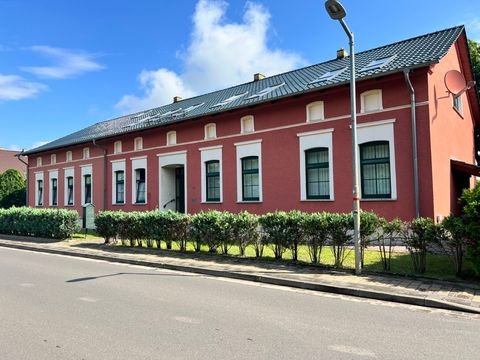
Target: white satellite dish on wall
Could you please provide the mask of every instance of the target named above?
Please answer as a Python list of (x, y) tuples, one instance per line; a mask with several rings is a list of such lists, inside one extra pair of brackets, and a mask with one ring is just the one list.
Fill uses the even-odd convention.
[(453, 97), (458, 97), (475, 85), (475, 81), (470, 81), (467, 83), (463, 75), (460, 71), (456, 70), (449, 70), (445, 75), (444, 80), (447, 90), (455, 96)]

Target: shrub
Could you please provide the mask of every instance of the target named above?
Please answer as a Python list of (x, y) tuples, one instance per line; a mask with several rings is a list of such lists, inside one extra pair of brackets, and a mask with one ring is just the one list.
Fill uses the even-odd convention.
[(329, 236), (332, 246), (334, 256), (335, 266), (338, 267), (342, 267), (347, 254), (346, 251), (346, 246), (350, 241), (352, 237), (353, 225), (353, 218), (352, 214), (328, 214), (329, 230)]
[(289, 238), (288, 227), (289, 215), (283, 211), (277, 211), (273, 213), (268, 213), (260, 216), (259, 221), (262, 228), (262, 232), (265, 243), (273, 250), (275, 259), (281, 259), (283, 254), (289, 245), (290, 237)]
[(0, 175), (0, 208), (9, 208), (13, 206), (20, 207), (26, 205), (26, 185), (25, 180), (19, 171), (14, 169), (9, 169)]
[(118, 233), (121, 239), (123, 244), (125, 244), (125, 240), (129, 241), (132, 247), (136, 245), (140, 247), (142, 246), (142, 240), (148, 238), (149, 233), (148, 229), (148, 225), (145, 220), (149, 214), (146, 212), (123, 212), (118, 218)]
[(440, 225), (440, 234), (439, 239), (441, 247), (450, 258), (452, 258), (456, 269), (456, 275), (459, 276), (462, 274), (463, 266), (463, 261), (465, 250), (469, 243), (469, 238), (463, 217), (457, 217), (452, 215), (445, 218)]
[(30, 236), (57, 239), (65, 239), (70, 237), (79, 230), (78, 222), (79, 218), (76, 211), (60, 209), (47, 209), (17, 208), (13, 207), (9, 209), (0, 209), (0, 233), (13, 235)]
[(425, 273), (426, 269), (426, 256), (429, 247), (433, 245), (437, 238), (438, 229), (431, 218), (421, 218), (421, 217), (413, 220), (409, 223), (405, 232), (404, 241), (411, 256), (415, 272), (421, 273)]
[(304, 239), (308, 249), (311, 262), (314, 263), (320, 263), (321, 252), (324, 245), (328, 239), (329, 229), (329, 219), (327, 213), (314, 213), (305, 215), (303, 225)]
[(96, 230), (97, 234), (104, 238), (106, 243), (110, 243), (111, 241), (116, 242), (118, 234), (119, 220), (123, 213), (120, 211), (103, 211), (96, 214), (94, 222), (95, 222)]
[(468, 245), (466, 250), (467, 256), (471, 261), (474, 270), (477, 276), (480, 276), (480, 183), (479, 183), (472, 189), (464, 190), (461, 199), (463, 213), (462, 217), (465, 228), (465, 234), (468, 238)]
[(214, 210), (206, 212), (201, 212), (196, 214), (191, 217), (189, 232), (190, 236), (195, 242), (195, 251), (200, 251), (201, 247), (204, 244), (208, 246), (210, 252), (215, 253), (220, 245), (224, 235), (221, 219), (223, 215), (221, 212)]
[(372, 235), (374, 235), (380, 226), (380, 220), (378, 216), (373, 212), (368, 212), (360, 211), (360, 237), (361, 247), (360, 245), (361, 253), (361, 262), (362, 268), (364, 265), (364, 251), (369, 244), (372, 239)]
[(234, 241), (238, 244), (239, 248), (240, 256), (244, 256), (246, 247), (251, 244), (255, 245), (256, 253), (257, 256), (262, 256), (263, 252), (263, 247), (261, 243), (261, 238), (259, 235), (259, 223), (258, 216), (244, 211), (234, 215), (232, 221), (232, 237)]
[(190, 217), (188, 215), (169, 210), (168, 211), (162, 212), (155, 211), (151, 212), (151, 216), (148, 220), (148, 224), (150, 231), (150, 236), (157, 242), (157, 246), (160, 250), (161, 239), (166, 242), (167, 249), (172, 249), (172, 241), (178, 241), (179, 245), (180, 251), (186, 251), (187, 231)]
[(382, 264), (385, 271), (390, 271), (391, 267), (392, 248), (394, 241), (400, 237), (404, 230), (404, 223), (398, 218), (393, 220), (389, 222), (383, 218), (379, 218), (379, 225), (381, 232), (378, 237), (378, 244), (381, 257)]

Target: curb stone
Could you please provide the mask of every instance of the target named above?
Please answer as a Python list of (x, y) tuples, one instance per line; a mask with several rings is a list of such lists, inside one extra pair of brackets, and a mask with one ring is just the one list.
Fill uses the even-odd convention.
[(217, 277), (222, 277), (268, 284), (342, 295), (400, 303), (432, 308), (465, 312), (475, 314), (480, 314), (480, 309), (471, 306), (454, 303), (447, 301), (429, 298), (428, 296), (417, 296), (361, 289), (353, 287), (346, 287), (322, 284), (306, 281), (301, 281), (269, 276), (249, 274), (245, 274), (240, 272), (210, 269), (190, 266), (171, 264), (141, 260), (132, 259), (119, 256), (111, 256), (92, 254), (79, 251), (72, 251), (37, 247), (25, 245), (0, 243), (1, 248), (2, 247), (61, 255), (86, 258), (110, 262), (159, 268), (176, 271), (187, 272)]

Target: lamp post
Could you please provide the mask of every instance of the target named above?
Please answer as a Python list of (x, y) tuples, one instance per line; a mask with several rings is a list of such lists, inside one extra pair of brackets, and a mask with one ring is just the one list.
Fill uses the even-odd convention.
[(349, 39), (350, 51), (350, 83), (351, 117), (352, 139), (352, 162), (353, 184), (353, 209), (354, 231), (355, 265), (355, 272), (357, 275), (361, 274), (361, 255), (360, 232), (360, 212), (359, 177), (357, 151), (357, 130), (356, 107), (355, 65), (354, 42), (354, 36), (343, 19), (346, 15), (345, 9), (338, 0), (327, 0), (325, 3), (325, 7), (330, 17), (334, 20), (338, 20), (342, 26)]

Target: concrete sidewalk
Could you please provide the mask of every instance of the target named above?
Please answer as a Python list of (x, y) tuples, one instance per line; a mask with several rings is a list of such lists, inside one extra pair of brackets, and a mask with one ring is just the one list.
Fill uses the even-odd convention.
[(368, 274), (357, 276), (348, 271), (337, 271), (309, 266), (279, 264), (273, 261), (217, 256), (201, 253), (181, 253), (176, 251), (123, 247), (107, 245), (97, 240), (76, 239), (67, 241), (53, 242), (37, 239), (14, 237), (0, 235), (0, 246), (35, 251), (90, 258), (94, 259), (184, 271), (214, 276), (218, 276), (319, 291), (368, 298), (436, 308), (461, 311), (480, 314), (480, 283), (435, 281), (435, 280), (388, 275)]

